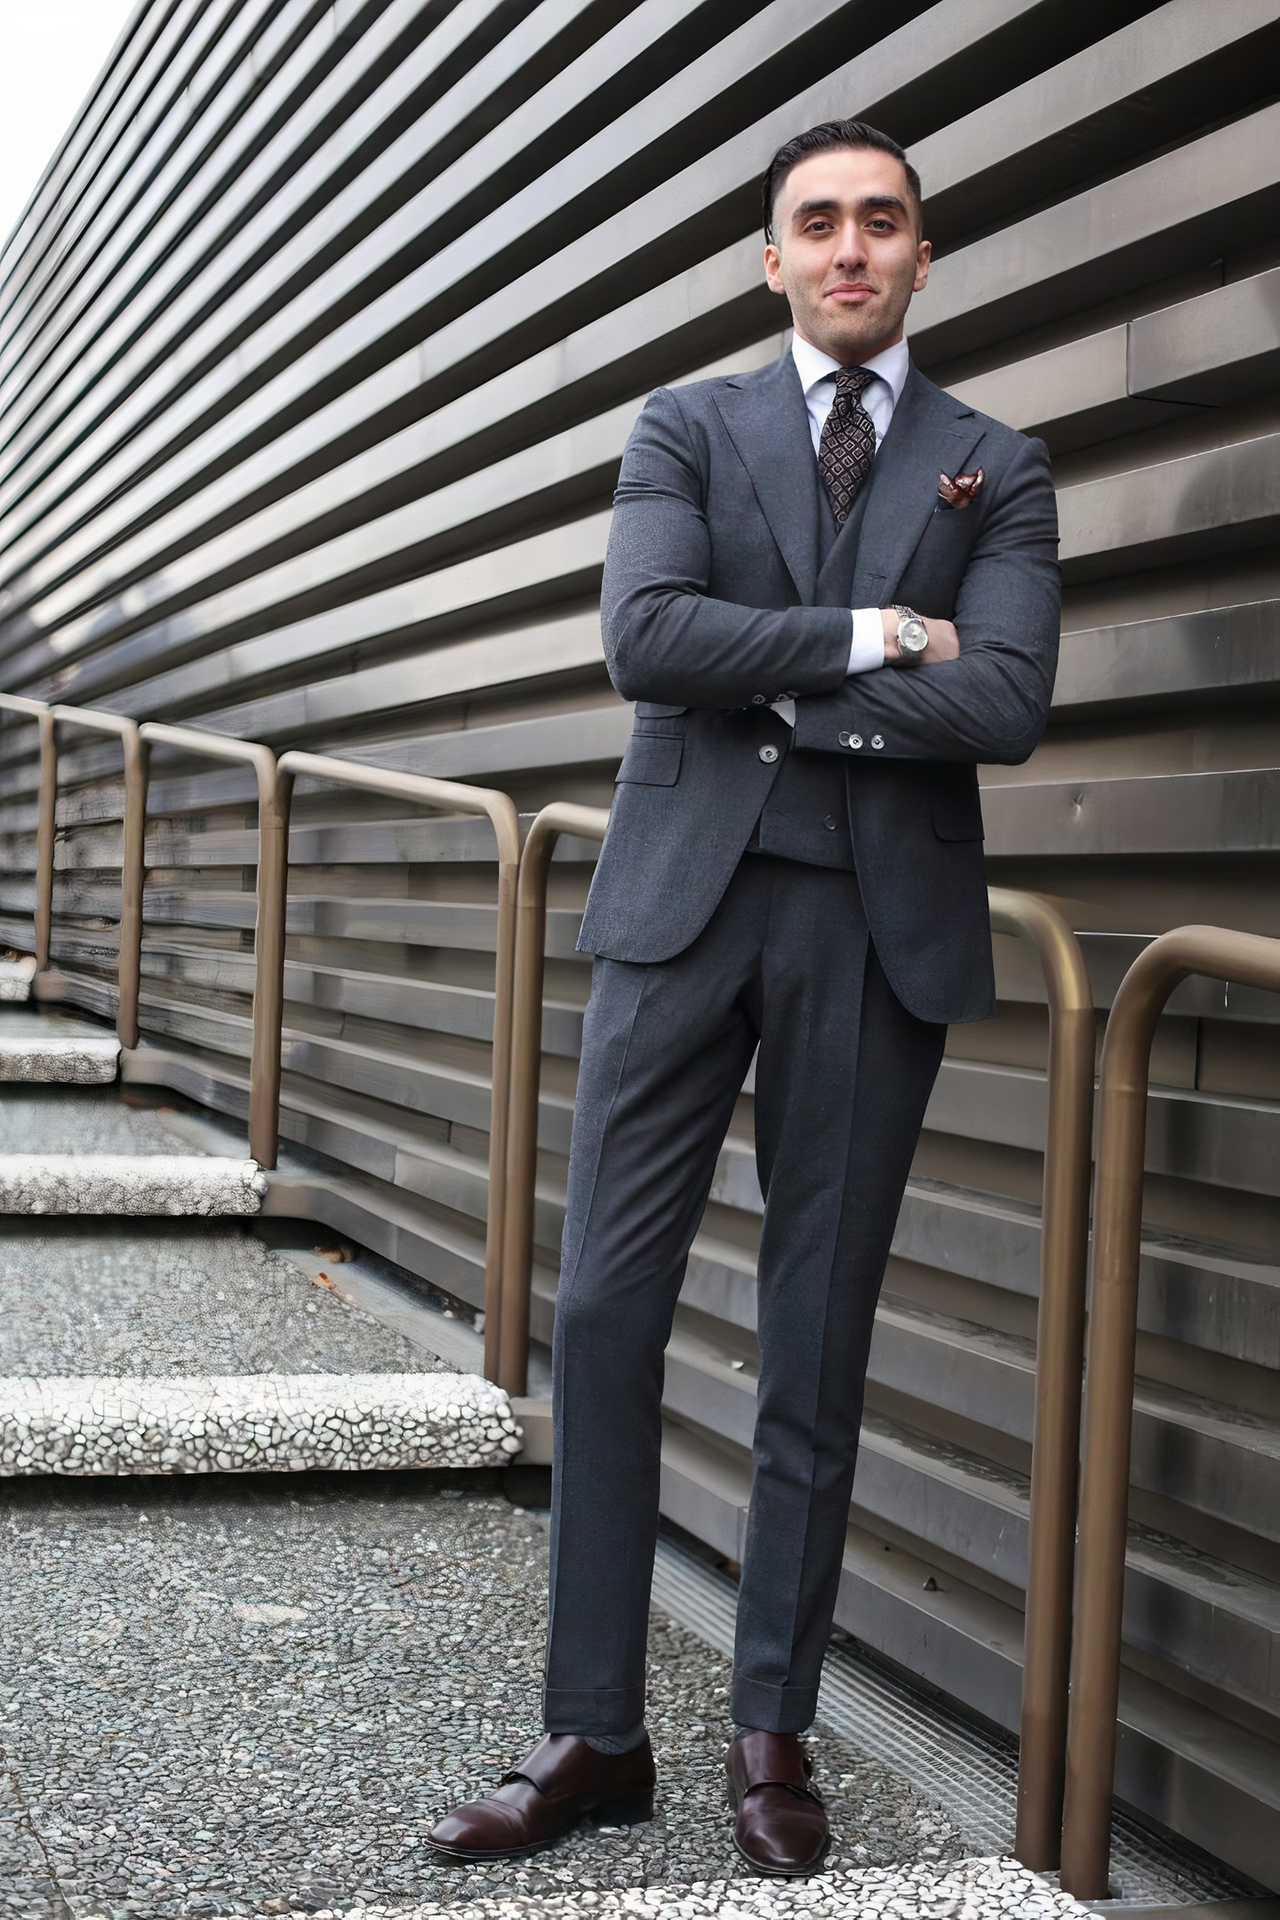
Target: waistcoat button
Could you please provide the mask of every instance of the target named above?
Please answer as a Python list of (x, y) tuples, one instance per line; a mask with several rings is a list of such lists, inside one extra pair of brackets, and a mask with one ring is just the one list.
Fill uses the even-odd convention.
[(758, 693), (752, 697), (752, 704), (757, 705), (762, 705), (768, 703), (765, 695)]
[(778, 760), (778, 749), (771, 745), (764, 745), (758, 751), (758, 757), (764, 764), (772, 764)]

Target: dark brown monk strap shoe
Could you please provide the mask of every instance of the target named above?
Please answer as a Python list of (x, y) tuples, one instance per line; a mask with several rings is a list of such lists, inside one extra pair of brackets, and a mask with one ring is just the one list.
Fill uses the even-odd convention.
[(827, 1851), (830, 1836), (826, 1811), (810, 1784), (811, 1765), (797, 1736), (752, 1731), (734, 1740), (726, 1755), (729, 1805), (737, 1811), (733, 1838), (736, 1849), (759, 1873), (783, 1877), (801, 1877), (817, 1871)]
[(520, 1765), (506, 1774), (492, 1796), (451, 1810), (430, 1832), (427, 1844), (445, 1858), (471, 1862), (506, 1859), (528, 1855), (556, 1841), (586, 1815), (599, 1825), (630, 1825), (652, 1818), (655, 1771), (649, 1739), (623, 1755), (601, 1755), (576, 1735), (546, 1735)]

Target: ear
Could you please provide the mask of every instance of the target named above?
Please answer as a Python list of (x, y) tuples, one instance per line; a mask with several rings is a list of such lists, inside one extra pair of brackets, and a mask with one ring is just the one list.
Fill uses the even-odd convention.
[(918, 243), (917, 251), (916, 275), (912, 291), (917, 293), (923, 290), (927, 282), (932, 250), (931, 242), (922, 240)]
[(780, 295), (785, 292), (780, 269), (780, 252), (775, 242), (769, 241), (764, 248), (764, 270), (767, 285), (772, 292)]

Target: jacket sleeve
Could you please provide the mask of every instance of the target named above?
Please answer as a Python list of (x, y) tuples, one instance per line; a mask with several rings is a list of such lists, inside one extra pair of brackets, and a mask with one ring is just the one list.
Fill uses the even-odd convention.
[[(834, 692), (847, 674), (851, 640), (851, 614), (840, 608), (801, 606), (768, 611), (708, 595), (713, 549), (706, 511), (709, 482), (706, 442), (690, 428), (674, 392), (661, 388), (650, 396), (624, 452), (604, 572), (602, 622), (606, 658), (614, 686), (623, 698), (698, 708), (728, 709), (771, 703), (775, 698)], [(771, 538), (761, 519), (760, 538)]]
[(795, 740), (801, 748), (886, 758), (1017, 764), (1028, 758), (1042, 734), (1052, 697), (1058, 649), (1060, 604), (1056, 504), (1047, 449), (1036, 439), (1019, 445), (990, 503), (958, 592), (954, 616), (961, 648), (958, 659), (915, 668), (888, 667), (843, 681), (838, 689), (797, 702)]

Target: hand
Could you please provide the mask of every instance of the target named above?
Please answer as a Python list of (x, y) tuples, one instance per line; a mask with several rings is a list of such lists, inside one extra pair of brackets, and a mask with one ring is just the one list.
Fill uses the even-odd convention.
[[(945, 620), (921, 616), (928, 635), (928, 647), (914, 664), (927, 665), (957, 658), (960, 650), (958, 635), (954, 624)], [(897, 641), (898, 614), (894, 608), (881, 609), (886, 666), (902, 664)]]

